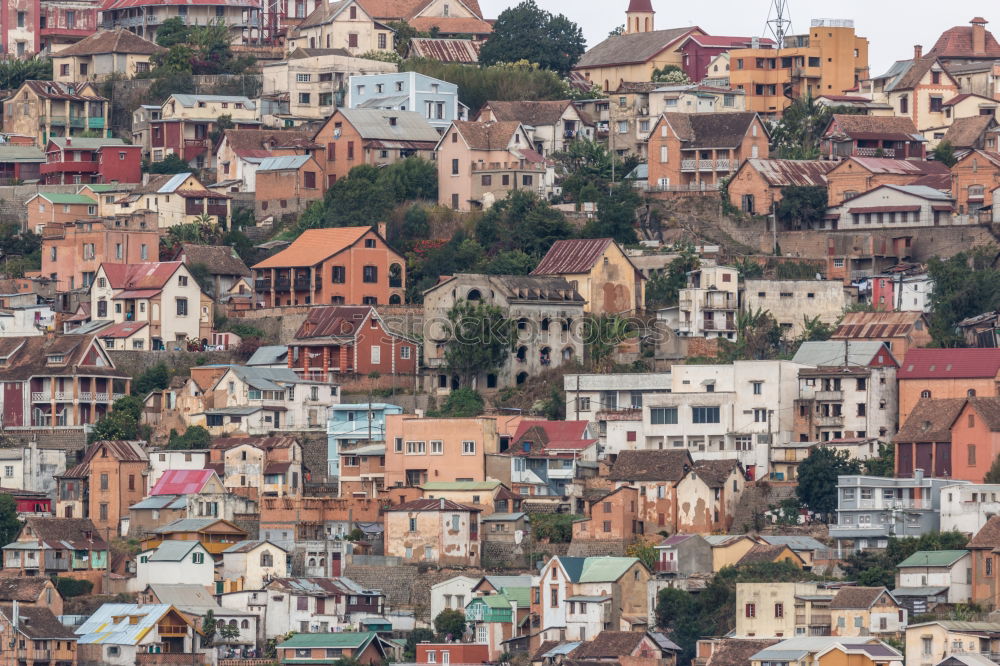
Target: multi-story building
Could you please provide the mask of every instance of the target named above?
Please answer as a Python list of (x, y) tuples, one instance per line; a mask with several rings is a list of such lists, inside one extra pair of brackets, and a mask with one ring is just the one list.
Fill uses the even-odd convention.
[(995, 191), (1000, 184), (1000, 153), (986, 150), (972, 150), (960, 158), (951, 168), (952, 180), (951, 194), (957, 205), (957, 212), (962, 215), (978, 216), (980, 209), (989, 209), (992, 205)]
[(437, 499), (418, 499), (394, 506), (385, 512), (385, 534), (386, 554), (400, 558), (405, 562), (419, 562), (449, 565), (478, 566), (481, 554), (479, 509), (441, 498)]
[(441, 134), (417, 111), (361, 107), (337, 109), (314, 136), (314, 141), (327, 148), (324, 167), (328, 188), (338, 179), (347, 176), (351, 169), (360, 165), (386, 166), (415, 155), (430, 160), (434, 158), (435, 147)]
[(824, 158), (828, 160), (841, 160), (851, 157), (879, 158), (900, 160), (909, 159), (925, 159), (926, 153), (923, 140), (919, 137), (916, 125), (910, 118), (903, 116), (874, 116), (855, 114), (833, 114), (830, 119), (822, 135), (820, 149)]
[(584, 420), (555, 422), (524, 419), (519, 423), (508, 452), (511, 456), (511, 488), (516, 494), (537, 496), (570, 496), (569, 487), (580, 474), (579, 464), (585, 461), (591, 463), (596, 462), (598, 454), (597, 440), (588, 421)]
[(51, 496), (56, 487), (55, 477), (66, 470), (66, 456), (63, 450), (52, 448), (39, 448), (37, 441), (32, 440), (26, 446), (3, 449), (0, 453), (0, 467), (2, 471), (0, 486), (7, 489), (41, 493), (45, 496)]
[(28, 80), (9, 98), (4, 102), (4, 130), (11, 133), (33, 137), (37, 147), (46, 146), (51, 136), (72, 137), (91, 131), (110, 136), (109, 115), (109, 100), (101, 96), (93, 83), (68, 83), (48, 81)]
[(867, 637), (848, 639), (818, 635), (812, 635), (785, 639), (750, 655), (746, 663), (752, 666), (768, 666), (778, 660), (784, 660), (788, 666), (805, 666), (809, 665), (826, 666), (847, 663), (863, 666), (903, 666), (904, 661), (903, 654), (887, 644), (875, 638)]
[(146, 496), (145, 472), (148, 466), (148, 456), (139, 442), (123, 441), (99, 441), (90, 446), (84, 455), (82, 462), (57, 477), (58, 491), (56, 506), (56, 515), (68, 518), (76, 517), (90, 518), (98, 529), (118, 535), (123, 534), (127, 521), (129, 507)]
[(739, 307), (739, 272), (734, 268), (726, 266), (706, 266), (688, 273), (686, 287), (679, 290), (679, 300), (677, 322), (678, 335), (711, 338), (722, 338), (734, 340), (736, 336), (735, 318)]
[[(446, 279), (424, 292), (425, 319), (432, 323), (426, 332), (423, 359), (429, 370), (429, 388), (444, 392), (458, 388), (467, 381), (474, 387), (492, 389), (521, 384), (528, 378), (550, 368), (566, 364), (583, 357), (581, 327), (584, 315), (584, 299), (570, 281), (560, 277), (510, 276), (459, 273)], [(465, 302), (473, 305), (483, 303), (501, 308), (515, 322), (517, 336), (512, 353), (497, 371), (473, 377), (461, 377), (447, 371), (446, 352), (448, 345), (465, 344), (448, 323), (448, 313), (456, 305)]]
[(496, 417), (450, 418), (433, 418), (402, 414), (388, 414), (386, 418), (385, 487), (418, 486), (426, 482), (471, 481), (486, 481), (486, 457), (500, 452)]
[(769, 149), (769, 133), (761, 118), (753, 111), (737, 113), (689, 113), (671, 112), (663, 113), (651, 128), (648, 144), (649, 165), (648, 180), (650, 187), (692, 190), (716, 190), (723, 180), (736, 173), (743, 161), (753, 158), (767, 158)]
[(843, 280), (766, 280), (756, 279), (744, 281), (742, 307), (749, 312), (769, 312), (779, 325), (785, 337), (796, 338), (802, 334), (807, 321), (816, 318), (823, 324), (832, 325), (838, 322), (846, 309), (857, 301), (857, 287), (845, 286)]
[(123, 27), (150, 41), (154, 41), (159, 27), (167, 20), (177, 18), (189, 26), (203, 26), (215, 23), (222, 24), (229, 30), (232, 45), (251, 44), (260, 34), (261, 9), (258, 4), (217, 0), (193, 6), (183, 0), (114, 0), (105, 3), (101, 9), (101, 24), (104, 29)]
[(5, 430), (57, 426), (82, 428), (85, 424), (93, 424), (110, 412), (113, 401), (128, 394), (131, 381), (129, 374), (115, 369), (115, 365), (93, 335), (70, 334), (51, 338), (47, 336), (0, 338), (0, 358), (3, 362), (4, 387), (1, 399), (3, 426)]
[(834, 162), (818, 160), (749, 159), (743, 163), (732, 177), (727, 188), (730, 204), (744, 212), (753, 215), (766, 215), (773, 211), (775, 206), (783, 197), (784, 188), (792, 186), (801, 187), (826, 187), (826, 174), (836, 166)]
[(830, 527), (830, 537), (837, 542), (838, 554), (848, 548), (859, 551), (871, 548), (885, 548), (890, 537), (914, 537), (937, 531), (940, 525), (939, 508), (942, 487), (955, 484), (950, 479), (926, 477), (919, 469), (913, 478), (876, 477), (857, 475), (839, 476), (838, 483), (837, 524)]
[(244, 96), (173, 94), (162, 103), (159, 119), (149, 118), (151, 161), (160, 161), (171, 154), (175, 154), (195, 168), (216, 168), (215, 155), (212, 151), (211, 133), (216, 130), (219, 116), (229, 116), (235, 129), (252, 129), (260, 126), (257, 102)]
[(59, 666), (77, 666), (77, 637), (72, 630), (61, 623), (52, 610), (45, 608), (18, 605), (0, 606), (0, 617), (5, 622), (0, 632), (0, 640), (11, 647), (11, 663), (19, 663), (28, 666), (42, 666), (48, 664)]
[(189, 224), (206, 220), (224, 227), (231, 216), (231, 199), (230, 195), (208, 189), (193, 173), (186, 172), (178, 174), (153, 176), (144, 184), (127, 192), (120, 198), (116, 199), (113, 210), (114, 214), (153, 213), (159, 229), (182, 224)]
[(786, 36), (783, 43), (774, 48), (730, 49), (729, 56), (731, 66), (729, 74), (731, 87), (746, 92), (748, 110), (774, 117), (780, 115), (793, 98), (811, 96), (815, 98), (823, 94), (843, 94), (856, 89), (860, 81), (868, 78), (868, 39), (856, 35), (853, 21), (841, 19), (812, 19), (808, 33)]
[(885, 587), (872, 587), (846, 586), (837, 591), (830, 605), (831, 615), (831, 634), (837, 636), (863, 636), (896, 635), (906, 630), (908, 610), (901, 606)]
[(946, 181), (950, 173), (947, 166), (937, 161), (928, 161), (917, 159), (893, 159), (881, 157), (857, 157), (851, 156), (842, 161), (826, 175), (828, 187), (828, 199), (830, 206), (839, 206), (859, 195), (873, 190), (882, 185), (912, 185), (918, 181), (925, 182), (931, 180), (937, 188), (939, 181)]
[(488, 209), (497, 201), (505, 198), (510, 191), (519, 189), (545, 195), (554, 178), (544, 159), (535, 151), (528, 130), (518, 121), (506, 121), (483, 123), (464, 121), (454, 121), (437, 143), (435, 151), (438, 164), (438, 203), (456, 210)]
[[(313, 141), (311, 132), (296, 129), (290, 130), (246, 129), (226, 129), (216, 150), (216, 161), (219, 178), (235, 187), (240, 191), (256, 192), (256, 171), (263, 160), (273, 157), (302, 156), (311, 156), (322, 161), (321, 147)], [(316, 182), (321, 183), (321, 175)]]
[(528, 131), (536, 152), (545, 155), (563, 151), (575, 138), (586, 135), (585, 126), (590, 124), (569, 99), (556, 101), (487, 101), (485, 106), (479, 111), (475, 120), (479, 122), (520, 122)]
[(916, 45), (912, 59), (896, 61), (887, 73), (861, 83), (861, 90), (876, 103), (888, 104), (898, 116), (910, 118), (919, 131), (930, 140), (936, 132), (943, 132), (956, 118), (966, 115), (951, 107), (960, 90), (958, 79), (952, 76), (934, 52), (924, 56), (921, 45)]
[(45, 149), (46, 161), (39, 170), (46, 184), (117, 183), (138, 183), (141, 179), (141, 147), (125, 144), (123, 140), (115, 138), (88, 138), (68, 137), (50, 137)]
[(3, 547), (3, 568), (22, 576), (40, 576), (47, 577), (75, 572), (99, 571), (107, 568), (109, 546), (104, 536), (88, 518), (65, 518), (29, 517), (25, 521), (15, 541)]
[(935, 601), (953, 604), (969, 603), (972, 599), (972, 590), (974, 579), (972, 575), (972, 556), (969, 550), (954, 550), (917, 551), (897, 565), (895, 595), (916, 613), (924, 612), (918, 605), (919, 601), (931, 602)]
[[(921, 307), (906, 307), (921, 305), (910, 300), (918, 295), (926, 299), (933, 283), (924, 283), (924, 288), (919, 290), (914, 287), (899, 287), (903, 282), (903, 278), (883, 277), (872, 278), (872, 304), (877, 312), (850, 312), (845, 314), (831, 336), (831, 340), (869, 341), (882, 343), (901, 364), (905, 363), (908, 352), (914, 348), (929, 346), (932, 340), (929, 330), (929, 322)], [(886, 312), (896, 309), (900, 312)], [(894, 290), (893, 284), (900, 288)]]
[(795, 403), (794, 439), (803, 442), (840, 440), (846, 438), (864, 439), (875, 436), (885, 440), (897, 431), (897, 413), (896, 374), (899, 364), (883, 342), (846, 341), (804, 342), (792, 360), (807, 367), (799, 370), (799, 395)]
[[(402, 407), (385, 403), (373, 402), (332, 405), (329, 409), (329, 418), (327, 424), (327, 446), (328, 476), (333, 477), (341, 476), (338, 469), (341, 454), (345, 447), (362, 442), (385, 442), (385, 423), (387, 415), (404, 413)], [(341, 479), (342, 485), (345, 479)]]
[(93, 33), (78, 42), (60, 50), (53, 58), (53, 76), (55, 81), (74, 83), (103, 80), (113, 76), (122, 76), (126, 78), (133, 78), (150, 72), (153, 67), (152, 56), (166, 52), (166, 49), (123, 28), (118, 28), (112, 31), (101, 30)]
[(681, 66), (684, 72), (691, 81), (699, 82), (707, 77), (714, 78), (718, 77), (718, 71), (711, 69), (717, 57), (737, 49), (773, 49), (776, 45), (772, 39), (756, 37), (726, 36), (715, 36), (693, 33), (686, 38), (677, 49), (682, 55), (682, 62)]
[(413, 71), (355, 75), (350, 76), (347, 87), (347, 106), (352, 109), (410, 110), (419, 114), (435, 129), (442, 133), (454, 120), (467, 120), (468, 108), (458, 100), (458, 85)]
[(530, 275), (561, 277), (573, 283), (585, 302), (584, 311), (595, 316), (610, 314), (624, 315), (645, 308), (644, 276), (620, 246), (611, 238), (594, 239), (569, 239), (556, 241)]
[(114, 325), (100, 331), (99, 335), (108, 349), (162, 349), (178, 347), (190, 340), (198, 341), (208, 338), (213, 325), (213, 306), (211, 298), (205, 294), (186, 266), (180, 262), (154, 262), (134, 264), (102, 262), (90, 287), (91, 312), (94, 318), (113, 321)]
[(906, 663), (920, 665), (927, 664), (938, 664), (950, 661), (961, 664), (973, 659), (978, 660), (1000, 654), (1000, 623), (990, 622), (966, 622), (950, 620), (939, 620), (912, 624), (906, 626), (905, 645), (907, 654), (916, 656), (914, 661)]
[(168, 604), (144, 604), (106, 603), (96, 610), (85, 622), (75, 629), (78, 639), (80, 663), (99, 663), (111, 666), (128, 666), (142, 662), (141, 654), (158, 653), (183, 653), (192, 657), (183, 657), (187, 663), (197, 663), (196, 660), (209, 659), (216, 649), (204, 646), (203, 635), (195, 620)]
[(300, 444), (292, 437), (277, 436), (269, 437), (221, 437), (215, 438), (211, 447), (209, 467), (216, 471), (228, 490), (253, 498), (274, 498), (297, 497), (301, 495), (304, 481), (302, 449)]
[(332, 4), (323, 2), (316, 2), (316, 7), (309, 15), (289, 28), (287, 36), (287, 45), (290, 53), (298, 49), (335, 49), (348, 52), (352, 57), (372, 52), (392, 52), (394, 40), (394, 32), (387, 24), (377, 21), (366, 9), (365, 4), (357, 0), (349, 0), (347, 2)]
[(940, 497), (940, 528), (941, 532), (955, 531), (971, 534), (978, 533), (992, 516), (1000, 515), (1000, 484), (972, 484), (956, 480), (953, 485), (948, 485), (941, 488)]
[[(1000, 382), (1000, 350), (993, 348), (965, 348), (943, 349), (916, 348), (908, 350), (906, 358), (898, 373), (899, 387), (899, 422), (901, 429), (907, 421), (911, 412), (920, 400), (925, 398), (944, 399), (962, 399), (975, 396), (982, 397), (996, 396)], [(951, 428), (949, 421), (944, 427)]]
[(737, 583), (736, 588), (736, 621), (735, 636), (741, 638), (777, 638), (797, 636), (827, 636), (831, 634), (831, 603), (835, 596), (835, 591), (822, 587), (817, 583)]
[(100, 4), (97, 0), (22, 0), (6, 4), (0, 16), (0, 46), (4, 54), (21, 58), (41, 53), (47, 55), (60, 50), (94, 33), (97, 28), (97, 21)]
[(622, 450), (639, 448), (636, 436), (626, 434), (638, 430), (642, 420), (641, 412), (644, 401), (650, 394), (668, 393), (673, 389), (670, 373), (617, 373), (613, 374), (564, 374), (563, 385), (566, 396), (566, 417), (577, 420), (583, 419), (596, 423), (600, 455), (616, 454)]

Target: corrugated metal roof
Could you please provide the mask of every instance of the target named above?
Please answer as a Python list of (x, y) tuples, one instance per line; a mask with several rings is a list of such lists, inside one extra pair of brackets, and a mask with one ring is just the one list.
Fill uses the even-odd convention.
[(826, 174), (836, 166), (838, 162), (819, 160), (789, 160), (752, 158), (746, 161), (746, 168), (751, 168), (759, 172), (769, 185), (777, 187), (794, 186), (826, 186), (827, 181)]
[(40, 192), (36, 195), (54, 204), (87, 205), (96, 205), (97, 201), (85, 195), (78, 194), (60, 193)]
[(499, 481), (457, 481), (453, 482), (428, 482), (421, 485), (420, 488), (426, 491), (461, 491), (484, 490), (493, 490), (502, 483)]
[[(73, 631), (78, 637), (78, 644), (138, 645), (162, 617), (171, 610), (171, 606), (166, 604), (130, 604), (112, 603), (102, 605), (81, 625)], [(130, 618), (137, 618), (137, 622), (133, 625)], [(116, 623), (114, 618), (120, 618)]]
[(464, 39), (449, 39), (415, 38), (410, 41), (409, 57), (421, 57), (435, 60), (446, 63), (454, 63), (473, 64), (478, 63), (479, 52), (482, 42)]
[(172, 175), (157, 191), (159, 193), (171, 193), (173, 192), (184, 183), (183, 182), (193, 174), (189, 172)]
[(167, 469), (160, 477), (155, 485), (149, 492), (150, 496), (165, 495), (183, 495), (199, 493), (215, 474), (214, 470), (202, 469)]
[(288, 156), (270, 157), (261, 160), (257, 168), (258, 171), (297, 170), (312, 158), (308, 155), (292, 155)]
[[(50, 137), (49, 142), (62, 149), (69, 148), (72, 150), (80, 149), (89, 150), (95, 150), (103, 146), (113, 146), (117, 147), (128, 146), (132, 144), (126, 144), (122, 139), (112, 138), (102, 138), (64, 137)], [(139, 148), (137, 145), (133, 147)]]
[(166, 540), (154, 549), (148, 552), (148, 561), (167, 562), (178, 562), (183, 560), (190, 552), (196, 548), (200, 548), (204, 550), (199, 541), (191, 540)]
[(898, 564), (896, 568), (935, 566), (950, 566), (970, 553), (966, 550), (942, 550), (938, 551), (918, 551)]
[(614, 242), (612, 238), (602, 238), (598, 239), (572, 239), (555, 241), (536, 268), (532, 271), (531, 275), (548, 275), (579, 274), (588, 273), (604, 254), (609, 246)]
[(304, 232), (287, 248), (253, 266), (254, 269), (277, 267), (275, 268), (312, 266), (340, 252), (356, 243), (367, 233), (373, 229), (369, 225), (358, 227), (344, 227), (324, 229), (311, 229)]
[(0, 163), (42, 163), (46, 161), (46, 157), (41, 150), (33, 146), (28, 146), (6, 143), (8, 144), (0, 144)]
[[(205, 95), (180, 93), (176, 93), (171, 96), (184, 107), (194, 107), (198, 102), (215, 103), (236, 103), (243, 104), (245, 109), (252, 110), (256, 108), (256, 102), (248, 97), (242, 96)], [(259, 7), (259, 2), (252, 0), (236, 0), (231, 4), (247, 5)], [(211, 4), (229, 4), (231, 3), (217, 0)], [(168, 0), (172, 4), (177, 4), (179, 0)], [(209, 4), (207, 0), (204, 4)]]
[(247, 366), (262, 366), (279, 364), (283, 364), (287, 362), (288, 347), (283, 345), (268, 345), (259, 347), (245, 364)]
[[(104, 338), (128, 338), (140, 331), (148, 325), (148, 322), (122, 322), (100, 330), (99, 337)], [(151, 295), (155, 295), (159, 291), (154, 291)], [(145, 296), (147, 299), (149, 296)]]
[(167, 495), (160, 495), (162, 496), (148, 497), (130, 506), (129, 509), (149, 509), (156, 510), (168, 508), (175, 502), (182, 499), (177, 496)]
[[(367, 109), (339, 109), (340, 113), (355, 129), (363, 139), (374, 139), (420, 141), (437, 143), (441, 138), (439, 133), (421, 114), (411, 111)], [(389, 119), (395, 118), (394, 125)]]
[(952, 200), (951, 196), (940, 190), (923, 185), (897, 185), (889, 184), (884, 187), (925, 199), (948, 201)]
[(278, 391), (284, 390), (284, 385), (277, 382), (298, 382), (299, 378), (294, 371), (288, 368), (279, 368), (257, 367), (249, 368), (242, 366), (232, 366), (231, 370), (241, 380), (253, 388)]
[(944, 349), (912, 348), (907, 351), (904, 364), (898, 370), (898, 378), (902, 380), (910, 379), (959, 378), (993, 378), (1000, 372), (1000, 349), (990, 348), (958, 348)]
[(802, 343), (791, 362), (805, 365), (821, 367), (831, 367), (847, 365), (856, 366), (867, 366), (871, 364), (875, 355), (882, 351), (891, 356), (884, 343), (879, 341), (865, 341), (849, 340), (847, 344), (847, 359), (845, 364), (845, 346), (843, 341), (813, 341)]

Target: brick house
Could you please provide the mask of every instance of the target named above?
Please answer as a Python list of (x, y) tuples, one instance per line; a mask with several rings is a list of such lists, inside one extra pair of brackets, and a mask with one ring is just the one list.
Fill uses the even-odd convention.
[(480, 509), (441, 499), (418, 499), (394, 506), (384, 514), (386, 555), (402, 558), (406, 562), (417, 562), (469, 566), (478, 566), (481, 552), (479, 521)]
[(821, 155), (826, 159), (845, 159), (849, 157), (883, 158), (900, 160), (907, 159), (925, 159), (926, 155), (923, 141), (912, 119), (904, 116), (873, 116), (849, 114), (834, 114), (823, 133), (820, 142)]
[(47, 224), (73, 222), (77, 220), (97, 217), (98, 211), (98, 200), (82, 194), (56, 193), (37, 193), (26, 201), (27, 215), (27, 229), (41, 235), (43, 227)]
[(919, 400), (925, 398), (964, 398), (972, 396), (987, 397), (997, 396), (1000, 383), (1000, 350), (992, 348), (964, 348), (942, 349), (915, 348), (908, 351), (907, 356), (898, 373), (899, 389), (899, 424), (905, 423), (911, 411)]
[(353, 167), (364, 164), (376, 166), (389, 165), (413, 155), (431, 160), (440, 135), (421, 114), (414, 111), (406, 111), (371, 109), (350, 109), (340, 108), (330, 116), (314, 137), (315, 142), (326, 147), (325, 163), (326, 185), (331, 186), (337, 179), (345, 177)]
[(197, 169), (216, 167), (211, 135), (217, 129), (218, 117), (228, 115), (236, 129), (253, 129), (260, 125), (257, 103), (244, 96), (173, 94), (161, 105), (159, 117), (149, 121), (151, 159), (155, 162), (160, 161), (173, 153)]
[(763, 159), (746, 159), (732, 177), (727, 188), (730, 204), (744, 212), (754, 215), (765, 215), (770, 213), (775, 205), (782, 199), (784, 188), (793, 186), (798, 187), (827, 187), (826, 174), (835, 167), (836, 163), (823, 160), (797, 160)]
[(609, 313), (620, 314), (635, 310), (642, 310), (645, 306), (644, 285), (645, 277), (612, 238), (595, 239), (575, 239), (559, 240), (554, 243), (530, 275), (562, 277), (574, 283), (585, 302), (584, 311), (596, 316)]
[(20, 576), (38, 576), (47, 577), (54, 575), (88, 578), (85, 572), (105, 570), (107, 566), (108, 545), (103, 535), (88, 518), (52, 518), (28, 517), (14, 542), (3, 547), (3, 569), (8, 572), (16, 572)]
[(36, 146), (45, 146), (50, 138), (55, 136), (72, 137), (91, 131), (110, 135), (109, 116), (109, 100), (101, 96), (95, 84), (89, 82), (81, 83), (64, 83), (48, 81), (28, 80), (23, 83), (16, 93), (4, 101), (4, 132), (34, 137)]
[(997, 583), (997, 573), (994, 569), (998, 564), (997, 550), (1000, 546), (1000, 516), (992, 515), (966, 545), (966, 549), (970, 551), (971, 557), (971, 602), (990, 608), (996, 608), (1000, 603), (1000, 587)]
[(357, 56), (371, 52), (391, 52), (393, 45), (393, 30), (386, 24), (375, 20), (365, 9), (364, 4), (356, 0), (341, 4), (332, 5), (318, 1), (314, 10), (300, 22), (292, 21), (287, 36), (289, 52), (299, 49), (335, 49), (343, 51), (352, 56)]
[(769, 132), (755, 112), (713, 113), (663, 113), (653, 126), (648, 143), (649, 167), (648, 180), (650, 187), (667, 188), (671, 187), (695, 190), (717, 189), (723, 179), (735, 173), (744, 160), (755, 158), (767, 159), (769, 152)]
[(67, 517), (86, 517), (91, 519), (99, 530), (111, 529), (115, 534), (121, 534), (122, 521), (129, 516), (129, 507), (143, 499), (146, 493), (145, 474), (149, 464), (148, 456), (139, 442), (125, 441), (99, 441), (90, 446), (79, 464), (57, 477), (57, 492), (56, 515)]
[(492, 417), (446, 418), (419, 417), (409, 414), (387, 414), (385, 421), (386, 447), (385, 488), (418, 486), (428, 482), (485, 481), (487, 456), (499, 453), (499, 437), (497, 431), (497, 419)]
[(0, 580), (0, 604), (10, 604), (16, 600), (21, 608), (34, 607), (47, 609), (57, 615), (63, 615), (63, 599), (52, 580), (42, 576), (34, 576), (21, 578), (7, 577)]
[(257, 166), (255, 174), (255, 198), (261, 214), (271, 212), (278, 214), (301, 212), (313, 201), (324, 197), (323, 169), (311, 155), (296, 155), (264, 158)]
[(48, 664), (67, 666), (77, 666), (77, 637), (72, 630), (61, 623), (51, 609), (18, 605), (15, 613), (13, 605), (0, 605), (0, 638), (6, 646), (18, 646), (17, 653), (32, 657), (18, 659), (17, 662), (26, 666), (42, 666)]
[(342, 227), (327, 229), (311, 229), (303, 233), (285, 249), (253, 266), (257, 299), (264, 307), (305, 304), (363, 305), (402, 304), (405, 291), (405, 259), (388, 245), (383, 233), (372, 227)]
[(137, 183), (141, 181), (141, 147), (127, 144), (116, 138), (50, 137), (45, 149), (46, 161), (40, 169), (45, 184), (100, 183)]
[(961, 157), (951, 170), (952, 178), (952, 196), (956, 201), (959, 214), (975, 215), (982, 208), (987, 208), (993, 205), (993, 192), (1000, 184), (1000, 152), (981, 150), (976, 149)]
[(320, 146), (313, 141), (312, 132), (296, 129), (274, 130), (266, 129), (225, 129), (216, 152), (216, 160), (219, 181), (231, 183), (238, 187), (239, 191), (254, 192), (256, 185), (255, 175), (257, 166), (262, 160), (273, 157), (311, 155), (317, 160), (323, 160), (323, 152)]
[(308, 317), (296, 333), (288, 349), (289, 367), (306, 379), (317, 375), (325, 381), (332, 381), (335, 374), (340, 373), (366, 376), (372, 372), (388, 375), (416, 375), (419, 344), (416, 340), (391, 331), (376, 310), (370, 306), (318, 306), (310, 309)]
[(131, 379), (128, 373), (116, 370), (114, 364), (93, 335), (64, 335), (56, 337), (44, 336), (0, 338), (0, 360), (2, 364), (4, 384), (1, 400), (4, 429), (62, 426), (81, 426), (94, 423), (110, 411), (112, 403), (129, 392)]
[(897, 61), (885, 75), (872, 79), (869, 83), (873, 100), (887, 102), (896, 114), (895, 118), (910, 118), (920, 133), (932, 133), (950, 125), (954, 117), (948, 103), (960, 93), (959, 82), (947, 69), (934, 52), (924, 55), (920, 45), (914, 47), (913, 59)]
[(851, 156), (845, 159), (826, 174), (828, 186), (828, 206), (836, 206), (858, 195), (872, 190), (882, 185), (911, 185), (916, 181), (928, 176), (944, 175), (949, 173), (949, 168), (940, 162), (917, 159), (892, 159), (888, 158)]
[(590, 501), (587, 510), (587, 517), (574, 521), (572, 528), (574, 542), (587, 540), (632, 542), (643, 533), (643, 522), (638, 519), (638, 510), (639, 494), (636, 488), (628, 486), (620, 486), (604, 497)]
[(916, 470), (923, 470), (927, 476), (952, 478), (982, 484), (985, 474), (1000, 453), (1000, 397), (969, 397), (961, 398), (923, 399), (918, 402), (894, 438), (896, 462), (896, 476), (906, 478), (916, 476)]

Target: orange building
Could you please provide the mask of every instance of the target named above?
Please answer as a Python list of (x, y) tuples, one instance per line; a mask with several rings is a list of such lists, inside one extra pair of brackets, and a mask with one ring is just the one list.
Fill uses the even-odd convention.
[(315, 142), (326, 147), (326, 163), (324, 167), (328, 187), (348, 174), (352, 168), (364, 164), (378, 166), (388, 165), (414, 155), (431, 160), (440, 135), (421, 114), (411, 111), (372, 109), (354, 109), (340, 108), (331, 116), (313, 138)]
[(663, 113), (653, 126), (648, 145), (648, 182), (652, 188), (717, 189), (723, 179), (734, 174), (745, 160), (753, 158), (767, 158), (769, 154), (769, 133), (756, 113), (749, 112), (717, 113)]
[(304, 210), (313, 201), (322, 198), (324, 194), (323, 171), (317, 160), (308, 155), (289, 156), (264, 158), (258, 165), (255, 177), (255, 198), (261, 212), (279, 214)]
[(827, 173), (828, 193), (828, 202), (830, 206), (836, 206), (847, 200), (883, 185), (909, 185), (924, 177), (945, 175), (949, 173), (948, 167), (939, 162), (933, 161), (852, 156)]
[(602, 498), (590, 502), (586, 518), (575, 521), (572, 527), (572, 538), (573, 542), (585, 540), (608, 540), (632, 542), (643, 533), (643, 524), (638, 518), (638, 489), (623, 485)]
[(45, 224), (71, 222), (77, 220), (96, 217), (98, 213), (98, 204), (97, 200), (82, 194), (46, 193), (37, 193), (26, 202), (27, 212), (27, 229), (40, 234)]
[[(131, 441), (99, 441), (90, 446), (80, 464), (60, 475), (59, 480), (82, 480), (87, 489), (86, 502), (83, 506), (85, 514), (77, 517), (89, 517), (101, 534), (105, 534), (104, 530), (111, 530), (111, 534), (120, 534), (121, 520), (129, 516), (129, 507), (146, 497), (145, 479), (148, 466), (148, 456), (139, 443)], [(62, 510), (63, 500), (57, 500), (56, 515), (74, 517)]]
[(402, 304), (405, 293), (405, 259), (389, 246), (383, 234), (371, 227), (343, 227), (306, 230), (288, 247), (252, 267), (254, 273), (257, 302), (265, 307), (275, 307), (283, 305), (322, 304), (359, 305)]
[(421, 643), (416, 645), (416, 663), (422, 665), (454, 663), (459, 664), (474, 664), (487, 663), (489, 659), (489, 646), (481, 643)]
[(385, 426), (386, 442), (385, 487), (391, 491), (395, 486), (416, 486), (429, 482), (486, 481), (486, 455), (499, 453), (499, 438), (497, 432), (497, 419), (489, 417), (457, 418), (433, 418), (402, 414), (387, 414)]
[(925, 399), (920, 401), (894, 439), (895, 445), (896, 473), (897, 477), (912, 477), (919, 468), (929, 475), (982, 483), (986, 474), (1000, 453), (1000, 397), (970, 397), (946, 399)]
[(972, 583), (971, 601), (986, 608), (997, 608), (1000, 604), (1000, 586), (998, 580), (1000, 572), (995, 569), (1000, 562), (1000, 558), (997, 554), (1000, 550), (1000, 516), (995, 515), (990, 517), (980, 530), (973, 537), (965, 547), (971, 553), (971, 565)]
[(959, 214), (974, 214), (981, 208), (993, 206), (993, 190), (1000, 186), (1000, 153), (981, 150), (973, 150), (965, 155), (951, 168), (952, 180), (952, 196), (956, 201)]
[(814, 19), (808, 34), (786, 36), (782, 48), (733, 49), (729, 51), (730, 71), (730, 87), (745, 91), (747, 110), (773, 116), (781, 114), (793, 98), (834, 94), (840, 95), (856, 89), (860, 81), (868, 77), (868, 39), (856, 36), (853, 21), (834, 19)]
[(87, 287), (94, 281), (98, 269), (102, 263), (134, 264), (159, 261), (159, 236), (155, 220), (148, 224), (144, 215), (137, 215), (106, 219), (84, 219), (46, 224), (42, 231), (42, 261), (41, 274), (57, 280), (57, 291), (69, 291), (82, 287)]
[(988, 397), (998, 396), (997, 387), (1000, 383), (1000, 349), (983, 348), (928, 349), (919, 348), (908, 350), (905, 361), (898, 372), (899, 424), (905, 423), (918, 401), (923, 398), (941, 399), (945, 398)]

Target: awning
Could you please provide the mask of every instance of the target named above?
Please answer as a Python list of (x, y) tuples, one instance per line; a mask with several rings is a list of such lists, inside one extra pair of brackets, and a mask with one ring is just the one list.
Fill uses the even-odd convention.
[(865, 213), (877, 213), (900, 212), (920, 212), (920, 205), (915, 205), (913, 206), (882, 206), (862, 207), (850, 208), (848, 212), (852, 214)]

